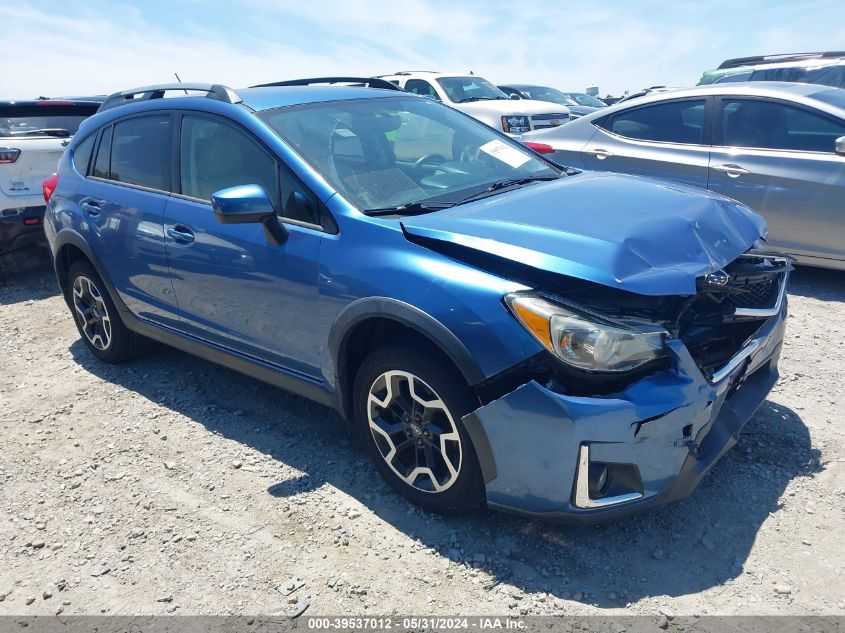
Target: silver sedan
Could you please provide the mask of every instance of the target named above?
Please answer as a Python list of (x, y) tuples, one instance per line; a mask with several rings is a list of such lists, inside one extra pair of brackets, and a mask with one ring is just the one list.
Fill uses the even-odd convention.
[(763, 214), (769, 225), (768, 247), (794, 256), (799, 263), (830, 268), (845, 269), (845, 90), (810, 84), (755, 82), (703, 86), (649, 95), (606, 108), (553, 129), (525, 134), (521, 140), (550, 155), (556, 162), (583, 169), (612, 171), (680, 181), (729, 196)]

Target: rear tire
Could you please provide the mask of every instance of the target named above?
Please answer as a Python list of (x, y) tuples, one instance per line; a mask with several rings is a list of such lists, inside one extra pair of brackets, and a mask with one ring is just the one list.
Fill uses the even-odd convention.
[(477, 400), (456, 369), (439, 356), (419, 347), (391, 346), (373, 352), (364, 359), (356, 375), (353, 391), (353, 408), (356, 428), (377, 468), (393, 489), (403, 496), (427, 510), (442, 513), (458, 513), (476, 508), (484, 503), (484, 486), (478, 459), (468, 434), (461, 421), (462, 417), (477, 407)]
[(137, 356), (140, 350), (142, 337), (126, 328), (101, 278), (88, 261), (77, 260), (70, 267), (67, 278), (67, 286), (68, 300), (75, 323), (82, 339), (88, 348), (99, 360), (113, 364), (123, 363)]

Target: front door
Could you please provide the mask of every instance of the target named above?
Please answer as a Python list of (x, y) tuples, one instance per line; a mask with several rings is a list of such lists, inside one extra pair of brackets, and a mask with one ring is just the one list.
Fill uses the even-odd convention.
[(845, 158), (834, 153), (835, 139), (845, 134), (845, 124), (823, 113), (807, 108), (778, 101), (744, 98), (723, 97), (718, 107), (716, 136), (710, 162), (709, 188), (744, 203), (765, 217), (769, 227), (768, 245), (782, 252), (821, 258), (845, 259)]
[(319, 376), (320, 344), (312, 334), (313, 317), (316, 313), (318, 260), (323, 233), (318, 224), (299, 217), (286, 224), (287, 240), (279, 246), (269, 243), (260, 224), (221, 224), (215, 219), (210, 202), (212, 192), (238, 185), (258, 184), (264, 187), (283, 216), (282, 200), (288, 200), (296, 181), (262, 144), (244, 129), (217, 117), (185, 114), (181, 117), (179, 187), (165, 207), (164, 220), (167, 257), (183, 327), (190, 334), (221, 346), (283, 367), (298, 374), (314, 377)]

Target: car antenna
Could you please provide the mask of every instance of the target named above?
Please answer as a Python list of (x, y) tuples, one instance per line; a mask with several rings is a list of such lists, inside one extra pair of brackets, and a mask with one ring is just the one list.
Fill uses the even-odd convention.
[[(178, 74), (179, 73), (174, 72), (174, 75), (179, 83), (182, 83), (182, 81)], [(186, 90), (184, 90), (184, 92), (187, 96), (188, 95), (188, 91)]]

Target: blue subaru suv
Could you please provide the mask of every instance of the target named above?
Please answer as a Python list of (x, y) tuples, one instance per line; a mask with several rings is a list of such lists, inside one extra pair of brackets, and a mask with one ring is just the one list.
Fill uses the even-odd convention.
[(766, 229), (762, 218), (737, 202), (688, 186), (621, 175), (565, 169), (460, 112), (371, 79), (360, 86), (301, 80), (234, 91), (222, 85), (190, 84), (152, 86), (113, 94), (80, 128), (45, 187), (47, 231), (59, 284), (84, 342), (94, 356), (108, 363), (128, 361), (151, 338), (299, 394), (337, 410), (356, 427), (378, 470), (396, 491), (429, 510), (449, 512), (487, 506), (553, 519), (591, 521), (635, 512), (686, 496), (729, 448), (776, 380), (785, 319), (789, 262), (760, 250)]

